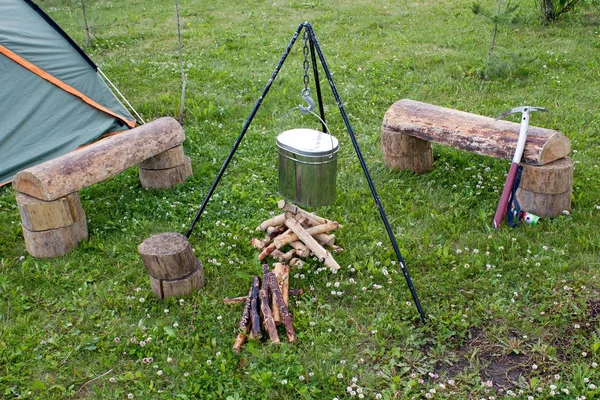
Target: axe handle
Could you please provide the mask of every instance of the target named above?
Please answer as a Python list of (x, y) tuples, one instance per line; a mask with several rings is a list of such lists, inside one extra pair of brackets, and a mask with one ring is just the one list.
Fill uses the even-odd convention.
[(502, 222), (504, 215), (507, 211), (508, 201), (513, 187), (519, 164), (513, 162), (510, 167), (498, 205), (495, 214), (493, 221), (493, 226), (496, 230), (499, 228)]
[(527, 107), (523, 112), (521, 119), (520, 133), (514, 155), (503, 189), (496, 211), (493, 221), (493, 228), (498, 229), (502, 222), (504, 215), (507, 211), (508, 201), (512, 190), (519, 165), (524, 149), (526, 141), (529, 122), (529, 110)]

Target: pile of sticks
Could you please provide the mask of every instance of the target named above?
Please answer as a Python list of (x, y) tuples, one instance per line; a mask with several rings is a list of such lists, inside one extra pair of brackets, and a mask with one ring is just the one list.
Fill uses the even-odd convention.
[(338, 222), (328, 220), (317, 215), (306, 211), (284, 200), (280, 200), (277, 207), (284, 212), (263, 222), (255, 229), (259, 231), (267, 231), (264, 239), (253, 238), (251, 242), (254, 247), (261, 251), (258, 257), (262, 262), (268, 255), (282, 262), (286, 262), (293, 267), (301, 258), (305, 258), (313, 254), (334, 272), (340, 269), (340, 266), (333, 257), (332, 253), (324, 247), (328, 247), (333, 253), (340, 253), (343, 249), (335, 244), (335, 236), (328, 233), (342, 227)]
[(245, 299), (245, 307), (239, 325), (240, 331), (232, 348), (234, 352), (238, 353), (248, 338), (257, 339), (262, 338), (264, 329), (272, 343), (280, 343), (277, 329), (277, 325), (284, 325), (289, 343), (295, 343), (297, 338), (288, 308), (289, 288), (289, 267), (277, 262), (272, 272), (267, 264), (262, 264), (262, 279), (258, 276), (254, 276), (252, 285), (247, 296), (243, 298), (226, 299), (225, 303), (233, 303)]

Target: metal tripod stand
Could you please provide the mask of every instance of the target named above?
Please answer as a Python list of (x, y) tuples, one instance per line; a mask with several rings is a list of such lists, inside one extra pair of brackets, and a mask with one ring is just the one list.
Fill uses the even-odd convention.
[(403, 274), (422, 322), (426, 323), (426, 318), (396, 240), (367, 167), (352, 127), (345, 111), (341, 100), (313, 29), (307, 21), (299, 25), (272, 74), (253, 109), (245, 123), (230, 152), (223, 164), (215, 180), (209, 190), (190, 227), (185, 237), (189, 238), (213, 193), (246, 133), (253, 119), (281, 69), (299, 35), (304, 28), (307, 32), (317, 96), (321, 118), (324, 122), (325, 120), (318, 75), (318, 70), (315, 57), (318, 57), (333, 94), (363, 171), (394, 251), (402, 269)]

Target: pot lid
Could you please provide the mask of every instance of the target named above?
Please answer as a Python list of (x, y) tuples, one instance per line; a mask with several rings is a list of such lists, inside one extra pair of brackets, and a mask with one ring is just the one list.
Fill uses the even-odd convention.
[(277, 136), (277, 142), (278, 146), (292, 152), (299, 154), (313, 156), (328, 155), (335, 152), (339, 147), (339, 141), (333, 136), (316, 130), (304, 128), (298, 128), (285, 131), (281, 133)]

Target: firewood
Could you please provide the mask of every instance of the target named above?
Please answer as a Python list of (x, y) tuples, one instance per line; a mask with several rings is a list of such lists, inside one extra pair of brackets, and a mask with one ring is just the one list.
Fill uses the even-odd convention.
[(275, 274), (271, 272), (267, 276), (268, 284), (272, 292), (273, 296), (276, 300), (278, 307), (282, 317), (288, 339), (291, 343), (295, 343), (297, 341), (297, 337), (290, 317), (288, 309), (285, 303), (281, 292), (277, 283), (277, 279)]
[(257, 249), (262, 251), (269, 243), (265, 240), (261, 240), (256, 238), (252, 238), (251, 241), (251, 245)]
[(250, 338), (261, 339), (262, 335), (260, 316), (259, 305), (258, 293), (260, 286), (260, 279), (258, 276), (254, 276), (253, 280), (252, 289), (252, 293), (250, 297), (250, 313), (251, 323)]
[(335, 242), (336, 237), (333, 235), (329, 235), (324, 233), (320, 233), (312, 236), (322, 245), (332, 246)]
[(335, 254), (338, 254), (344, 251), (345, 250), (341, 247), (336, 245), (331, 245), (330, 247)]
[[(337, 271), (341, 268), (335, 260), (329, 251), (325, 250), (310, 234), (308, 231), (303, 228), (296, 220), (292, 219), (288, 219), (285, 223), (312, 252), (327, 266), (333, 271)], [(309, 228), (310, 230), (315, 228)]]
[(270, 240), (275, 237), (284, 232), (287, 228), (284, 224), (280, 224), (282, 225), (268, 227), (267, 230), (267, 236)]
[[(291, 230), (289, 230), (284, 233), (273, 239), (273, 243), (269, 247), (273, 245), (273, 249), (275, 248), (279, 249), (285, 245), (290, 243), (299, 239), (303, 241), (306, 246), (307, 244), (305, 241), (298, 237), (296, 233)], [(328, 232), (332, 230), (339, 229), (341, 226), (336, 222), (328, 222), (330, 223), (323, 224), (305, 229), (309, 237), (315, 234)], [(293, 221), (299, 226), (301, 225), (295, 220), (291, 219)], [(291, 220), (289, 218), (286, 222)]]
[(282, 294), (285, 303), (289, 308), (289, 273), (290, 269), (289, 267), (284, 265), (283, 268), (283, 272), (281, 276), (281, 280), (278, 279), (278, 281)]
[(279, 250), (275, 249), (270, 255), (272, 257), (276, 259), (280, 262), (286, 262), (292, 259), (296, 254), (296, 250), (294, 249), (291, 250), (285, 253)]
[[(271, 299), (271, 306), (273, 313), (273, 317), (276, 324), (282, 324), (282, 319), (274, 294)], [(279, 263), (276, 263), (272, 272), (276, 276), (278, 283), (284, 271), (283, 264)], [(268, 278), (265, 274), (265, 279), (269, 279)]]
[[(231, 305), (245, 303), (247, 302), (249, 297), (247, 296), (240, 296), (238, 297), (228, 298), (224, 298), (223, 300), (223, 304), (227, 305)], [(289, 289), (289, 296), (299, 296), (303, 295), (303, 291), (304, 292), (302, 288), (293, 288)], [(248, 316), (248, 320), (249, 322), (249, 318)]]
[(264, 328), (268, 332), (270, 340), (274, 343), (280, 343), (274, 319), (267, 297), (267, 293), (263, 288), (259, 292), (259, 297), (261, 304), (261, 312)]
[(317, 215), (313, 213), (308, 212), (299, 207), (288, 202), (282, 199), (278, 203), (278, 208), (283, 210), (288, 211), (294, 214), (301, 214), (306, 217), (319, 223), (320, 224), (325, 224), (329, 222), (334, 222), (329, 220), (328, 220)]
[(301, 241), (297, 240), (296, 241), (290, 242), (290, 246), (294, 248), (298, 257), (304, 258), (309, 256), (310, 255), (310, 251)]
[(285, 213), (284, 213), (264, 221), (255, 229), (258, 231), (265, 231), (268, 227), (282, 225), (284, 222), (286, 218), (285, 217)]
[(251, 325), (250, 318), (250, 314), (251, 300), (254, 289), (254, 285), (252, 285), (247, 296), (246, 295), (244, 301), (245, 305), (242, 317), (239, 323), (239, 329), (241, 330), (238, 334), (234, 343), (232, 350), (237, 353), (241, 352), (241, 348), (245, 342), (250, 331)]
[(268, 264), (262, 264), (262, 274), (263, 272), (262, 279), (262, 285), (261, 289), (266, 291), (265, 292), (266, 298), (268, 303), (266, 304), (270, 305), (271, 303), (271, 293), (268, 287), (266, 279), (266, 275), (270, 272)]

